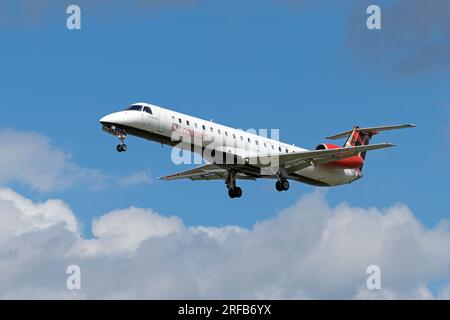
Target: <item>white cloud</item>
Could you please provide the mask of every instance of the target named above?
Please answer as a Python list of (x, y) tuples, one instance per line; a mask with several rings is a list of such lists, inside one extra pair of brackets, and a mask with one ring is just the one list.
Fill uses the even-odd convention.
[(7, 185), (13, 183), (20, 183), (40, 192), (57, 191), (71, 187), (78, 184), (89, 184), (92, 189), (98, 189), (105, 188), (110, 185), (129, 186), (141, 184), (150, 182), (150, 178), (146, 172), (139, 172), (126, 177), (113, 178), (99, 170), (83, 168), (75, 164), (71, 159), (70, 155), (63, 151), (52, 147), (50, 141), (46, 136), (37, 133), (13, 131), (8, 131), (0, 131), (0, 141), (4, 150), (9, 150), (0, 156), (0, 185)]
[[(0, 244), (0, 298), (31, 298), (35, 297), (66, 298), (346, 298), (369, 299), (418, 298), (424, 299), (448, 297), (450, 284), (444, 284), (450, 275), (450, 231), (445, 221), (434, 228), (424, 227), (405, 205), (396, 205), (386, 209), (352, 207), (345, 204), (330, 208), (322, 193), (316, 192), (305, 196), (294, 205), (273, 218), (258, 223), (251, 229), (228, 226), (223, 228), (198, 226), (186, 227), (179, 218), (163, 216), (149, 209), (130, 208), (111, 212), (93, 220), (93, 239), (84, 239), (79, 236), (73, 214), (62, 201), (50, 201), (43, 204), (34, 204), (10, 190), (0, 190), (0, 215), (8, 217), (0, 228), (8, 231)], [(82, 272), (82, 291), (70, 293), (64, 289), (66, 276), (65, 269), (70, 264), (80, 265)], [(382, 291), (370, 291), (365, 288), (367, 278), (366, 267), (373, 264), (380, 265), (382, 272)], [(443, 289), (433, 294), (429, 284), (440, 282)]]
[(181, 220), (175, 217), (168, 218), (159, 215), (150, 210), (134, 208), (129, 208), (131, 209), (114, 211), (93, 221), (92, 226), (92, 232), (96, 239), (86, 240), (81, 241), (73, 249), (73, 254), (84, 256), (86, 255), (111, 254), (125, 253), (135, 251), (141, 243), (145, 240), (153, 238), (166, 236), (172, 233), (180, 232), (183, 227)]
[(151, 177), (148, 171), (141, 171), (133, 174), (132, 175), (123, 177), (118, 179), (118, 184), (125, 187), (142, 184), (149, 184), (151, 181)]
[(439, 299), (445, 299), (450, 300), (450, 283), (447, 284), (447, 285), (442, 288), (440, 288), (439, 293), (438, 295)]
[(77, 225), (75, 217), (68, 206), (60, 200), (49, 200), (44, 203), (34, 203), (9, 189), (0, 189), (0, 210), (1, 214), (0, 235), (0, 244), (2, 239), (6, 239), (19, 236), (23, 234), (48, 228), (62, 223), (66, 229), (74, 233), (77, 233)]

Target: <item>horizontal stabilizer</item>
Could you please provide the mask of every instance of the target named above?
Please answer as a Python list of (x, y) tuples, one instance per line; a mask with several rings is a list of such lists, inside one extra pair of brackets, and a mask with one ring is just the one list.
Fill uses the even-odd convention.
[(370, 134), (372, 135), (377, 134), (382, 131), (396, 130), (398, 129), (413, 128), (418, 126), (411, 124), (405, 124), (403, 125), (383, 126), (379, 127), (361, 128), (356, 127), (353, 129), (342, 133), (340, 133), (326, 138), (328, 139), (335, 140), (343, 138), (346, 138), (352, 134), (354, 129), (356, 129), (359, 132), (363, 134)]

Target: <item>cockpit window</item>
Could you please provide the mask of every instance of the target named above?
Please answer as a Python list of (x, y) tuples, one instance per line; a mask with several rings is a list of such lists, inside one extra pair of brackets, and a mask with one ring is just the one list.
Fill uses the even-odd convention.
[(144, 107), (143, 111), (146, 112), (150, 114), (152, 114), (151, 108), (146, 106), (147, 107)]
[(142, 106), (138, 105), (133, 105), (129, 107), (125, 110), (136, 111), (140, 111), (142, 110)]

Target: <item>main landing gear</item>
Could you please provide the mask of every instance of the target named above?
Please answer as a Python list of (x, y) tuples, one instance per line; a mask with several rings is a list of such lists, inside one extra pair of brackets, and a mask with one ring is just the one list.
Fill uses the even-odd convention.
[(128, 151), (127, 150), (127, 145), (125, 144), (126, 134), (119, 134), (118, 137), (120, 141), (120, 144), (117, 145), (117, 148), (116, 148), (119, 153)]
[(276, 182), (276, 190), (280, 192), (283, 191), (287, 191), (289, 188), (289, 181), (285, 179), (281, 179)]
[(228, 191), (228, 193), (229, 197), (233, 199), (234, 198), (240, 198), (242, 195), (242, 189), (240, 187), (236, 187), (234, 188), (230, 188)]
[(230, 198), (240, 198), (242, 195), (242, 190), (241, 188), (236, 186), (236, 181), (235, 177), (236, 173), (232, 171), (230, 171), (228, 175), (228, 177), (225, 183), (228, 189), (228, 194)]

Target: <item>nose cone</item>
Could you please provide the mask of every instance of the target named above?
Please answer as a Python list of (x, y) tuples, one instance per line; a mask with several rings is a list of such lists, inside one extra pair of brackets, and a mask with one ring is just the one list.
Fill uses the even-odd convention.
[(123, 116), (120, 111), (115, 113), (112, 113), (105, 116), (100, 119), (99, 122), (103, 125), (107, 127), (111, 127), (109, 126), (114, 125), (120, 124), (123, 120)]

